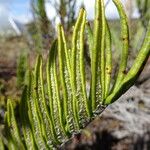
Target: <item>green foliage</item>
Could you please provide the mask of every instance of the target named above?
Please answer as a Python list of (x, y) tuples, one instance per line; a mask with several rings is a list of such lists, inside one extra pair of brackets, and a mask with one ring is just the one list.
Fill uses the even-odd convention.
[[(34, 27), (32, 27), (32, 30), (34, 30), (36, 33), (33, 34), (33, 39), (35, 43), (35, 50), (39, 53), (41, 53), (43, 49), (49, 50), (50, 46), (50, 44), (49, 46), (51, 36), (53, 36), (53, 29), (52, 25), (47, 16), (46, 11), (45, 4), (45, 0), (31, 0), (32, 9), (35, 23)], [(30, 31), (32, 32), (34, 31)]]
[(23, 86), (24, 84), (25, 76), (27, 68), (27, 54), (21, 53), (21, 54), (18, 60), (17, 67), (17, 85), (19, 88)]
[(76, 11), (76, 7), (77, 1), (75, 0), (61, 0), (55, 1), (49, 0), (50, 4), (53, 6), (54, 6), (56, 12), (60, 19), (61, 23), (63, 26), (65, 30), (66, 31), (70, 30), (70, 28), (75, 22)]
[[(34, 71), (28, 71), (26, 79), (26, 85), (23, 92), (21, 102), (19, 106), (20, 108), (20, 121), (18, 125), (14, 113), (13, 105), (9, 99), (8, 103), (6, 116), (5, 114), (7, 145), (8, 149), (52, 149), (63, 143), (75, 133), (78, 132), (88, 124), (93, 118), (101, 113), (107, 106), (115, 101), (132, 86), (142, 70), (144, 65), (150, 54), (150, 24), (149, 26), (146, 37), (134, 63), (128, 73), (126, 73), (128, 54), (129, 35), (128, 30), (127, 19), (123, 8), (119, 0), (113, 0), (118, 10), (120, 16), (121, 24), (122, 53), (120, 61), (120, 65), (114, 85), (111, 85), (112, 60), (111, 41), (111, 36), (104, 12), (104, 0), (96, 0), (95, 11), (94, 29), (92, 30), (89, 25), (87, 27), (88, 39), (91, 63), (91, 77), (90, 84), (87, 80), (87, 73), (85, 69), (84, 44), (85, 37), (86, 15), (85, 10), (81, 9), (75, 25), (72, 37), (72, 45), (71, 49), (68, 49), (64, 32), (63, 27), (58, 24), (58, 39), (56, 39), (52, 45), (46, 65), (46, 78), (43, 73), (45, 68), (41, 56), (38, 56)], [(90, 91), (86, 90), (89, 85), (90, 87)], [(19, 129), (19, 127), (21, 127), (21, 133)]]
[(141, 19), (142, 21), (143, 26), (146, 27), (148, 24), (148, 22), (150, 18), (150, 1), (148, 0), (141, 0), (143, 1), (139, 0), (135, 0), (137, 1), (137, 5), (139, 10)]
[(45, 0), (32, 0), (32, 4), (33, 10), (35, 12), (33, 12), (37, 20), (37, 25), (40, 31), (38, 31), (42, 33), (40, 34), (48, 34), (49, 32), (49, 27), (50, 23), (47, 16), (46, 11), (45, 4)]
[(3, 94), (5, 90), (5, 87), (2, 81), (0, 79), (0, 94)]
[(66, 0), (60, 0), (59, 11), (60, 19), (63, 26), (66, 30), (66, 31), (70, 29), (70, 28), (73, 24), (75, 21), (75, 16), (76, 12), (75, 14), (76, 10), (75, 12), (76, 8), (76, 2), (77, 4), (76, 0), (68, 0), (70, 1)]
[(4, 144), (1, 137), (0, 138), (0, 149), (3, 150), (4, 150)]

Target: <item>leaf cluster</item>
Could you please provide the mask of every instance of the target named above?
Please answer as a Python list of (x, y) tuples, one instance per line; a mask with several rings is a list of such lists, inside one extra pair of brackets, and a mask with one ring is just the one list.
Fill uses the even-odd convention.
[[(74, 134), (78, 132), (83, 128), (94, 118), (102, 112), (107, 106), (115, 101), (134, 84), (142, 70), (144, 65), (150, 54), (150, 25), (149, 27), (142, 46), (131, 69), (127, 73), (126, 69), (128, 56), (129, 40), (129, 34), (127, 20), (123, 7), (120, 0), (113, 0), (113, 1), (117, 8), (120, 16), (121, 28), (122, 52), (120, 59), (120, 65), (116, 77), (115, 83), (111, 86), (112, 61), (111, 40), (111, 36), (108, 23), (105, 16), (104, 1), (102, 0), (96, 0), (95, 9), (94, 29), (92, 30), (86, 19), (86, 13), (84, 9), (81, 9), (73, 30), (71, 49), (68, 48), (64, 31), (62, 26), (59, 24), (57, 30), (58, 34), (58, 38), (53, 42), (46, 65), (44, 68), (42, 57), (38, 56), (34, 71), (28, 71), (26, 79), (26, 85), (23, 92), (19, 108), (20, 113), (19, 122), (16, 120), (13, 106), (11, 100), (8, 101), (7, 110), (5, 117), (6, 127), (6, 139), (0, 142), (5, 144), (10, 149), (35, 149), (52, 149), (64, 142)], [(90, 81), (87, 80), (87, 76), (84, 52), (85, 51), (84, 47), (85, 35), (87, 35), (88, 40), (91, 65), (91, 77)], [(46, 76), (43, 72), (43, 69), (46, 69)], [(86, 89), (90, 87), (89, 91)]]

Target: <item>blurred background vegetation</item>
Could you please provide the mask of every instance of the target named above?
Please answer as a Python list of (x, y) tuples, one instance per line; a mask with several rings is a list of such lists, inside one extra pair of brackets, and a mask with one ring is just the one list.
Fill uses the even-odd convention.
[[(37, 54), (42, 54), (46, 60), (48, 52), (52, 42), (56, 37), (56, 31), (55, 22), (57, 16), (65, 29), (67, 36), (69, 42), (70, 40), (70, 34), (76, 18), (76, 14), (77, 0), (60, 0), (56, 1), (48, 0), (31, 0), (30, 3), (32, 11), (33, 20), (25, 25), (25, 28), (22, 30), (20, 27), (18, 22), (14, 20), (13, 21), (18, 27), (20, 34), (6, 36), (2, 35), (0, 37), (0, 118), (2, 118), (4, 114), (5, 107), (7, 99), (11, 96), (17, 103), (20, 96), (24, 83), (24, 79), (27, 68), (33, 65)], [(125, 4), (126, 10), (129, 18), (130, 40), (131, 40), (130, 45), (130, 55), (129, 57), (130, 61), (128, 65), (130, 67), (141, 44), (144, 37), (144, 34), (146, 31), (148, 20), (150, 20), (150, 0), (137, 0), (133, 1), (129, 0)], [(113, 41), (113, 45), (112, 49), (114, 56), (113, 57), (114, 68), (117, 68), (118, 64), (118, 61), (116, 61), (119, 57), (121, 51), (120, 32), (120, 23), (118, 19), (110, 19), (109, 24), (111, 28), (111, 32)], [(50, 4), (55, 10), (57, 15), (51, 20), (48, 18), (45, 4), (46, 2)], [(135, 4), (139, 13), (139, 17), (135, 18), (131, 15)], [(85, 6), (81, 3), (80, 8)], [(93, 21), (91, 19), (90, 24), (92, 25)], [(85, 56), (88, 57), (88, 54)], [(90, 59), (86, 59), (87, 61)], [(87, 48), (87, 46), (84, 47)]]

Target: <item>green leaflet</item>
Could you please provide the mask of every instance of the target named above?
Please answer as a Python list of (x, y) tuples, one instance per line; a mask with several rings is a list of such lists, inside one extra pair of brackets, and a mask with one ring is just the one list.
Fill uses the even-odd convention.
[(59, 144), (59, 142), (58, 138), (59, 134), (56, 133), (59, 127), (58, 124), (59, 124), (58, 119), (56, 121), (56, 114), (55, 114), (57, 110), (57, 106), (54, 95), (55, 94), (53, 85), (54, 83), (52, 82), (55, 82), (51, 79), (53, 79), (53, 67), (52, 63), (53, 64), (55, 60), (55, 56), (54, 58), (57, 48), (57, 41), (55, 40), (52, 45), (49, 55), (49, 58), (47, 62), (46, 69), (47, 85), (48, 96), (49, 102), (49, 115), (51, 122), (52, 133), (54, 138), (55, 143), (58, 144)]
[(66, 123), (66, 128), (68, 131), (68, 136), (70, 136), (70, 133), (74, 132), (75, 128), (74, 122), (73, 107), (73, 103), (72, 99), (73, 97), (72, 93), (71, 78), (71, 68), (69, 54), (66, 43), (66, 41), (63, 28), (60, 24), (58, 27), (58, 51), (59, 65), (60, 69), (61, 81), (63, 97), (64, 106), (64, 110), (65, 116), (64, 114), (64, 119)]
[(27, 101), (28, 105), (28, 110), (29, 108), (28, 112), (29, 118), (31, 125), (32, 130), (36, 144), (37, 145), (39, 149), (47, 148), (47, 145), (45, 139), (46, 133), (44, 136), (43, 133), (45, 130), (43, 129), (45, 125), (41, 123), (42, 120), (41, 119), (42, 117), (39, 109), (41, 109), (38, 106), (38, 102), (36, 98), (36, 92), (37, 88), (36, 86), (35, 75), (34, 77), (33, 73), (29, 72), (28, 75), (28, 88), (27, 92), (29, 93), (27, 93), (28, 99)]
[[(20, 118), (22, 127), (23, 137), (24, 135), (25, 144), (27, 149), (32, 149), (30, 150), (35, 149), (36, 149), (37, 146), (36, 145), (33, 134), (31, 128), (30, 122), (29, 121), (28, 112), (25, 110), (28, 110), (27, 102), (27, 98), (28, 94), (27, 91), (27, 87), (26, 85), (23, 91), (21, 101), (19, 111), (20, 109)], [(22, 113), (23, 112), (25, 113)]]
[(119, 68), (117, 77), (115, 83), (114, 88), (113, 86), (113, 91), (115, 91), (124, 78), (126, 73), (127, 60), (128, 56), (129, 42), (129, 31), (128, 27), (127, 18), (125, 12), (121, 3), (120, 0), (113, 0), (113, 1), (117, 8), (120, 16), (121, 24), (121, 35), (122, 45), (123, 43), (122, 48), (122, 54)]
[(106, 60), (105, 64), (106, 62), (105, 67), (105, 99), (108, 95), (110, 90), (111, 72), (112, 74), (112, 58), (111, 43), (111, 37), (110, 30), (106, 19), (106, 31), (105, 46), (105, 60)]
[[(84, 113), (85, 113), (84, 107), (87, 107), (88, 104), (87, 100), (86, 95), (83, 91), (85, 91), (86, 86), (85, 88), (84, 75), (85, 77), (83, 67), (84, 63), (81, 61), (84, 61), (84, 59), (82, 59), (83, 47), (82, 43), (81, 43), (83, 39), (83, 31), (85, 27), (85, 13), (84, 9), (81, 9), (79, 15), (79, 16), (75, 25), (72, 40), (72, 47), (71, 64), (71, 82), (73, 98), (72, 107), (73, 105), (73, 111), (75, 123), (76, 128), (79, 130), (81, 127), (83, 122), (81, 114)], [(86, 105), (81, 105), (84, 103), (86, 103)], [(81, 101), (78, 100), (81, 99)], [(87, 108), (87, 112), (88, 110), (88, 108)]]
[[(58, 25), (57, 30), (58, 37), (52, 44), (49, 54), (49, 56), (45, 66), (43, 62), (42, 56), (38, 56), (35, 67), (33, 72), (29, 70), (26, 76), (26, 82), (19, 107), (19, 123), (17, 123), (12, 102), (8, 99), (7, 110), (5, 117), (6, 138), (5, 145), (0, 138), (1, 149), (3, 149), (3, 145), (7, 146), (9, 150), (26, 149), (53, 149), (58, 148), (59, 145), (65, 142), (75, 133), (77, 133), (89, 123), (93, 118), (101, 113), (107, 106), (115, 101), (134, 84), (142, 70), (144, 65), (150, 54), (150, 24), (149, 24), (147, 33), (144, 42), (134, 63), (129, 72), (125, 74), (127, 64), (129, 39), (127, 20), (124, 10), (119, 0), (113, 0), (116, 6), (120, 15), (121, 22), (122, 52), (120, 64), (115, 83), (111, 88), (112, 59), (110, 28), (105, 17), (104, 0), (96, 0), (95, 9), (94, 29), (92, 29), (86, 20), (86, 13), (84, 9), (81, 9), (73, 30), (71, 49), (68, 48), (68, 45), (62, 25)], [(91, 77), (90, 81), (87, 80), (85, 57), (84, 53), (87, 49), (84, 48), (86, 38), (88, 39), (91, 67), (90, 77)], [(90, 91), (88, 91), (88, 87), (90, 87)]]
[(43, 125), (42, 127), (43, 135), (47, 143), (47, 145), (51, 147), (53, 134), (55, 134), (51, 131), (54, 130), (49, 127), (53, 126), (50, 124), (52, 124), (51, 119), (49, 116), (49, 112), (47, 104), (46, 93), (44, 87), (43, 71), (43, 67), (42, 58), (40, 55), (37, 59), (37, 61), (35, 69), (35, 94), (37, 103), (35, 104), (37, 104), (37, 108), (40, 118), (41, 124)]
[(105, 79), (104, 72), (105, 66), (104, 49), (105, 31), (105, 23), (104, 6), (104, 2), (101, 0), (96, 0), (95, 9), (95, 17), (94, 24), (93, 41), (94, 41), (93, 46), (91, 64), (91, 91), (90, 89), (91, 93), (92, 108), (93, 112), (95, 110), (97, 105), (101, 102), (104, 97), (105, 89)]
[(140, 50), (139, 49), (139, 54), (137, 56), (133, 64), (133, 65), (130, 70), (127, 74), (124, 79), (114, 92), (107, 97), (105, 101), (105, 104), (109, 104), (115, 101), (123, 94), (133, 85), (144, 68), (144, 66), (146, 62), (150, 55), (150, 21), (149, 24), (146, 36), (145, 37), (143, 44)]
[(21, 137), (18, 126), (16, 122), (15, 113), (14, 115), (14, 110), (12, 102), (12, 100), (8, 100), (7, 105), (7, 112), (5, 116), (6, 124), (6, 132), (8, 133), (6, 133), (9, 138), (8, 139), (8, 148), (16, 149), (18, 146), (19, 148), (24, 150), (25, 148), (22, 142)]
[(92, 60), (92, 56), (93, 42), (94, 42), (93, 39), (93, 32), (89, 22), (86, 23), (87, 35), (89, 48), (90, 57)]
[(1, 150), (5, 150), (4, 145), (4, 144), (1, 137), (0, 138), (0, 148)]
[[(91, 115), (91, 112), (89, 106), (90, 105), (89, 101), (87, 97), (86, 88), (86, 83), (85, 79), (86, 79), (85, 69), (84, 50), (84, 35), (86, 20), (86, 15), (84, 10), (82, 9), (80, 12), (79, 17), (75, 26), (73, 35), (72, 48), (73, 46), (72, 53), (72, 57), (71, 55), (72, 60), (71, 64), (72, 72), (72, 81), (73, 99), (73, 105), (74, 113), (76, 113), (75, 117), (75, 121), (77, 122), (78, 127), (82, 128), (81, 127), (86, 123), (84, 121), (88, 119)], [(84, 117), (84, 118), (82, 117), (83, 115)]]
[(57, 137), (58, 135), (59, 139), (64, 139), (62, 138), (66, 133), (66, 132), (63, 119), (63, 103), (60, 97), (60, 95), (58, 81), (57, 67), (56, 58), (58, 51), (57, 53), (57, 49), (53, 49), (53, 51), (51, 51), (50, 62), (50, 76), (51, 84), (52, 96), (53, 106), (53, 110), (55, 126), (57, 131)]

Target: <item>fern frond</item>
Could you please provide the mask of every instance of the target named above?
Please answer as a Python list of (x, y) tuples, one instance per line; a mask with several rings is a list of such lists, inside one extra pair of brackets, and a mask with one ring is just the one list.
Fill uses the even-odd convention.
[[(104, 0), (96, 0), (95, 11), (94, 30), (90, 27), (86, 20), (86, 13), (84, 9), (81, 9), (73, 30), (71, 49), (69, 50), (62, 25), (58, 25), (57, 31), (58, 37), (53, 43), (49, 53), (49, 56), (45, 66), (43, 62), (42, 56), (39, 55), (37, 59), (34, 71), (28, 71), (26, 77), (25, 85), (21, 100), (19, 107), (19, 117), (20, 121), (17, 125), (13, 105), (11, 100), (8, 100), (7, 107), (7, 111), (5, 115), (6, 133), (7, 140), (5, 144), (10, 150), (23, 149), (53, 149), (62, 143), (63, 143), (74, 134), (79, 132), (83, 128), (93, 119), (103, 111), (107, 106), (115, 101), (134, 84), (135, 81), (141, 72), (145, 63), (150, 55), (150, 24), (143, 44), (135, 61), (129, 72), (125, 74), (127, 64), (129, 41), (129, 37), (127, 19), (122, 5), (119, 0), (113, 0), (117, 8), (120, 15), (121, 24), (122, 52), (120, 64), (115, 83), (112, 89), (110, 84), (111, 82), (112, 62), (111, 37), (109, 26), (105, 17)], [(91, 68), (91, 80), (87, 81), (87, 76), (84, 52), (85, 52), (84, 43), (87, 35), (90, 56)], [(86, 89), (90, 84), (90, 92)], [(0, 138), (0, 144), (4, 142)], [(87, 28), (87, 34), (85, 32)]]
[(105, 59), (105, 63), (106, 61), (105, 68), (105, 99), (108, 95), (110, 90), (111, 72), (112, 74), (112, 58), (111, 43), (111, 36), (109, 26), (107, 22), (107, 19), (106, 21), (106, 31), (105, 46), (105, 56), (106, 54)]
[(63, 110), (64, 114), (63, 119), (65, 126), (66, 133), (70, 134), (70, 129), (69, 120), (67, 119), (72, 118), (71, 114), (69, 113), (69, 109), (71, 109), (71, 101), (68, 90), (66, 83), (67, 84), (71, 85), (70, 84), (70, 80), (69, 69), (67, 65), (68, 64), (69, 66), (69, 60), (67, 59), (68, 55), (68, 51), (66, 47), (66, 42), (64, 38), (64, 34), (63, 29), (61, 25), (59, 25), (58, 28), (58, 57), (59, 65), (60, 75), (60, 79), (62, 91)]
[(65, 124), (63, 115), (63, 101), (62, 101), (59, 89), (60, 89), (58, 81), (57, 63), (56, 61), (57, 53), (58, 53), (57, 48), (58, 48), (57, 41), (56, 41), (50, 52), (50, 55), (49, 60), (47, 66), (47, 78), (48, 84), (50, 103), (50, 111), (52, 115), (51, 115), (54, 126), (55, 127), (56, 135), (58, 138), (58, 140), (62, 139), (65, 140), (65, 135), (67, 135), (67, 132), (65, 128)]
[(56, 132), (57, 129), (54, 123), (58, 123), (56, 122), (55, 121), (55, 111), (57, 110), (54, 110), (54, 103), (52, 87), (51, 75), (52, 73), (51, 74), (52, 70), (51, 71), (52, 67), (52, 63), (54, 60), (54, 52), (56, 51), (57, 47), (57, 40), (55, 40), (52, 45), (50, 52), (48, 62), (47, 60), (46, 70), (47, 84), (47, 88), (49, 103), (49, 115), (51, 122), (51, 126), (50, 126), (52, 133), (53, 136), (52, 136), (55, 142), (53, 142), (57, 144), (61, 143), (59, 142), (57, 132), (56, 134), (57, 130)]
[[(28, 111), (27, 101), (28, 99), (27, 86), (25, 86), (23, 91), (20, 105), (20, 117), (22, 129), (23, 134), (25, 142), (26, 148), (29, 149), (34, 149), (32, 150), (36, 149), (37, 146), (36, 145), (34, 137), (31, 129), (31, 125), (29, 120)], [(22, 113), (23, 112), (25, 113)]]
[(20, 133), (16, 120), (14, 112), (13, 103), (12, 105), (12, 100), (8, 100), (7, 105), (7, 113), (5, 117), (6, 123), (6, 130), (9, 138), (8, 141), (8, 147), (12, 147), (14, 149), (18, 147), (19, 147), (24, 150), (25, 148), (23, 143), (22, 142)]
[(124, 9), (120, 1), (121, 0), (113, 0), (113, 1), (117, 8), (120, 16), (121, 24), (121, 33), (122, 47), (122, 51), (120, 64), (117, 77), (115, 83), (113, 90), (114, 91), (115, 91), (124, 78), (126, 74), (127, 61), (128, 57), (129, 43), (129, 33), (127, 17), (125, 13)]
[(140, 50), (139, 51), (139, 55), (138, 53), (137, 57), (134, 62), (133, 65), (126, 76), (125, 77), (124, 79), (117, 88), (117, 89), (108, 96), (105, 101), (105, 104), (109, 104), (114, 102), (115, 101), (131, 87), (135, 82), (139, 76), (143, 69), (146, 62), (150, 55), (150, 21), (149, 24), (145, 38), (142, 46)]
[(85, 22), (85, 13), (84, 9), (81, 9), (79, 16), (75, 25), (73, 34), (72, 43), (72, 47), (71, 64), (71, 82), (73, 98), (73, 102), (72, 107), (73, 105), (73, 111), (75, 123), (76, 129), (79, 130), (81, 126), (80, 119), (81, 119), (80, 116), (79, 112), (81, 112), (81, 106), (82, 108), (80, 101), (79, 103), (79, 98), (81, 98), (81, 93), (82, 95), (81, 89), (82, 91), (80, 84), (81, 80), (80, 67), (80, 47), (80, 35), (82, 23)]
[(42, 58), (40, 55), (37, 59), (37, 62), (35, 68), (35, 87), (34, 94), (35, 94), (37, 110), (40, 118), (41, 124), (43, 125), (42, 128), (43, 135), (46, 141), (47, 141), (47, 145), (51, 145), (52, 143), (52, 134), (51, 134), (52, 132), (50, 128), (51, 124), (51, 120), (49, 116), (49, 112), (47, 104), (47, 101), (45, 93), (44, 85), (43, 72), (43, 67)]
[(27, 101), (28, 107), (29, 111), (28, 109), (29, 121), (30, 121), (32, 130), (36, 144), (39, 149), (48, 148), (48, 147), (45, 140), (46, 132), (45, 135), (43, 134), (44, 130), (45, 129), (43, 129), (45, 125), (42, 121), (41, 111), (39, 107), (38, 108), (38, 103), (36, 93), (37, 90), (35, 77), (33, 73), (29, 71), (27, 76), (28, 78), (28, 84), (27, 95), (28, 97)]
[(93, 42), (94, 42), (93, 39), (93, 32), (89, 22), (86, 23), (86, 27), (87, 33), (88, 43), (87, 43), (89, 47), (89, 52), (91, 60), (92, 60), (92, 56)]
[(91, 90), (90, 88), (92, 110), (93, 112), (96, 108), (96, 106), (98, 102), (96, 104), (97, 99), (100, 97), (101, 100), (101, 93), (100, 76), (100, 59), (98, 58), (102, 57), (100, 55), (101, 45), (102, 29), (102, 23), (101, 25), (102, 19), (101, 8), (101, 4), (99, 0), (94, 1), (96, 2), (95, 7), (95, 14), (94, 27), (93, 38), (94, 44), (92, 52), (91, 67)]

